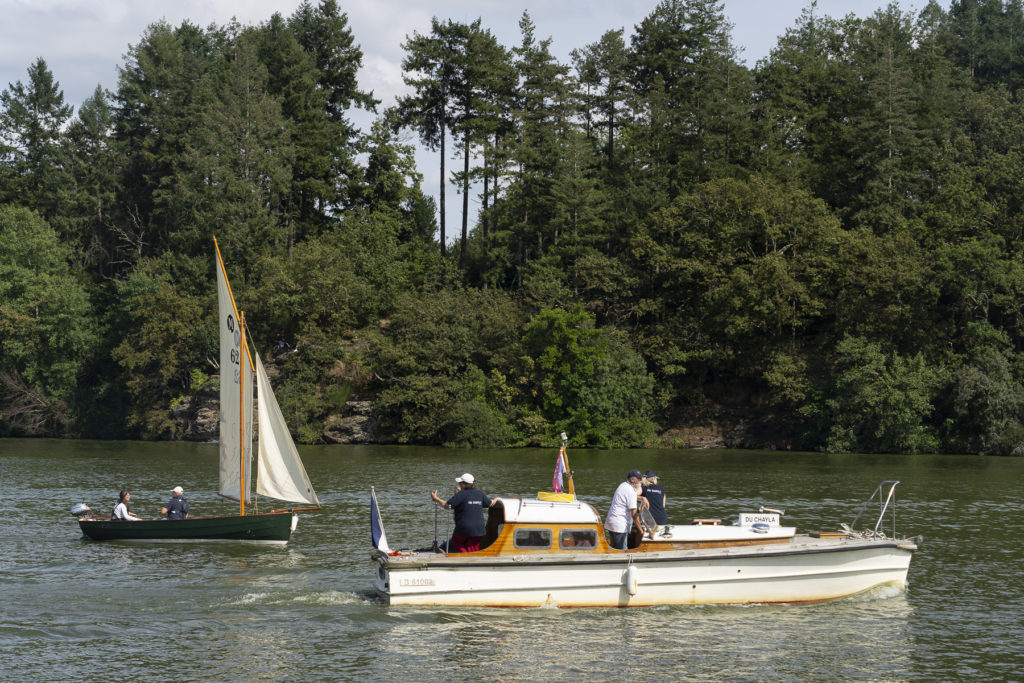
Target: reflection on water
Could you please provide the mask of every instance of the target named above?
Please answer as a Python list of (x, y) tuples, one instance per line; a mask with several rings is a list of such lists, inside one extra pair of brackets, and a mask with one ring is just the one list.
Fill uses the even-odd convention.
[(793, 453), (609, 451), (571, 453), (578, 494), (604, 512), (616, 485), (632, 467), (656, 469), (668, 491), (670, 518), (723, 517), (764, 504), (787, 509), (785, 520), (803, 530), (832, 528), (854, 516), (880, 479), (899, 478), (899, 528), (926, 538), (911, 564), (907, 594), (882, 589), (875, 594), (821, 605), (516, 610), (387, 608), (369, 593), (368, 489), (375, 484), (390, 543), (397, 548), (422, 547), (451, 532), (449, 517), (429, 502), (429, 490), (450, 491), (455, 476), (469, 470), (488, 494), (529, 493), (550, 483), (554, 451), (446, 451), (439, 449), (344, 447), (303, 449), (304, 460), (325, 510), (303, 514), (289, 546), (94, 543), (82, 541), (68, 509), (78, 501), (103, 511), (123, 484), (131, 487), (139, 514), (154, 515), (174, 484), (185, 486), (192, 508), (202, 515), (223, 508), (215, 494), (216, 450), (211, 445), (29, 441), (0, 441), (0, 589), (0, 644), (3, 667), (29, 680), (174, 678), (180, 680), (526, 680), (660, 678), (672, 680), (945, 680), (952, 679), (1019, 680), (1024, 677), (1024, 597), (1015, 582), (1022, 549), (1017, 527), (1024, 511), (1024, 460), (947, 457), (830, 456)]
[(906, 623), (912, 609), (903, 597), (886, 600), (866, 600), (797, 607), (669, 607), (628, 610), (471, 610), (467, 611), (417, 610), (417, 619), (390, 609), (395, 622), (377, 638), (382, 655), (376, 674), (385, 677), (395, 675), (423, 650), (425, 629), (422, 619), (429, 614), (433, 657), (418, 666), (429, 677), (477, 680), (482, 670), (501, 680), (556, 680), (572, 674), (584, 674), (601, 679), (634, 678), (638, 670), (666, 672), (674, 679), (777, 680), (783, 678), (818, 679), (877, 678), (900, 677), (910, 670), (912, 643)]

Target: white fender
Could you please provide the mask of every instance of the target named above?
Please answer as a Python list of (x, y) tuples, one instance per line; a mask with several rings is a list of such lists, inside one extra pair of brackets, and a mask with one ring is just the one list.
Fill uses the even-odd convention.
[(627, 568), (624, 577), (624, 582), (629, 595), (636, 595), (638, 590), (638, 571), (636, 565), (630, 564)]

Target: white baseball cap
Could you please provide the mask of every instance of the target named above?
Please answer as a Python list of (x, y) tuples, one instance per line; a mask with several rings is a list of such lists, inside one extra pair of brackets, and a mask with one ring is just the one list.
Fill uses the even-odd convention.
[(179, 494), (179, 495), (183, 493), (183, 489), (181, 486), (177, 486), (171, 491), (174, 493)]
[(475, 483), (475, 479), (473, 475), (469, 473), (465, 473), (456, 479), (456, 483), (466, 483), (473, 484)]

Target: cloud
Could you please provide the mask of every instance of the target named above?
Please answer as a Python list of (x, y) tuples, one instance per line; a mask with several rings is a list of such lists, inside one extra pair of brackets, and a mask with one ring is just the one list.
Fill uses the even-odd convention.
[(235, 18), (244, 25), (265, 22), (276, 10), (286, 16), (294, 12), (300, 0), (248, 0), (244, 3), (222, 0), (207, 1), (191, 0), (103, 0), (99, 2), (86, 0), (0, 0), (0, 16), (4, 17), (0, 30), (0, 88), (6, 88), (10, 83), (27, 80), (27, 68), (42, 56), (64, 90), (66, 101), (76, 106), (92, 93), (98, 83), (109, 90), (116, 87), (118, 67), (122, 66), (130, 45), (138, 44), (150, 24), (163, 20), (175, 26), (186, 20), (202, 27), (212, 24), (223, 25)]

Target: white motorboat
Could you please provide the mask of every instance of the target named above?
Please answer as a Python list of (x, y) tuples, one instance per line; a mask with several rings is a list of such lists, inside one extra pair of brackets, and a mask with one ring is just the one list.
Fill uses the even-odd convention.
[[(764, 510), (739, 516), (734, 525), (723, 525), (717, 520), (697, 520), (692, 524), (633, 530), (627, 551), (610, 549), (598, 510), (575, 496), (570, 473), (568, 493), (541, 492), (535, 497), (506, 496), (489, 510), (486, 537), (477, 552), (445, 553), (436, 544), (429, 550), (395, 551), (388, 546), (375, 496), (371, 490), (371, 522), (376, 570), (373, 586), (377, 594), (389, 605), (451, 605), (513, 607), (540, 607), (627, 606), (821, 602), (850, 596), (888, 585), (901, 593), (905, 588), (910, 560), (919, 540), (895, 536), (895, 481), (882, 482), (864, 505), (858, 519), (836, 531), (798, 534), (793, 527), (780, 526), (781, 510)], [(856, 523), (876, 497), (880, 511), (875, 526), (857, 530)]]

